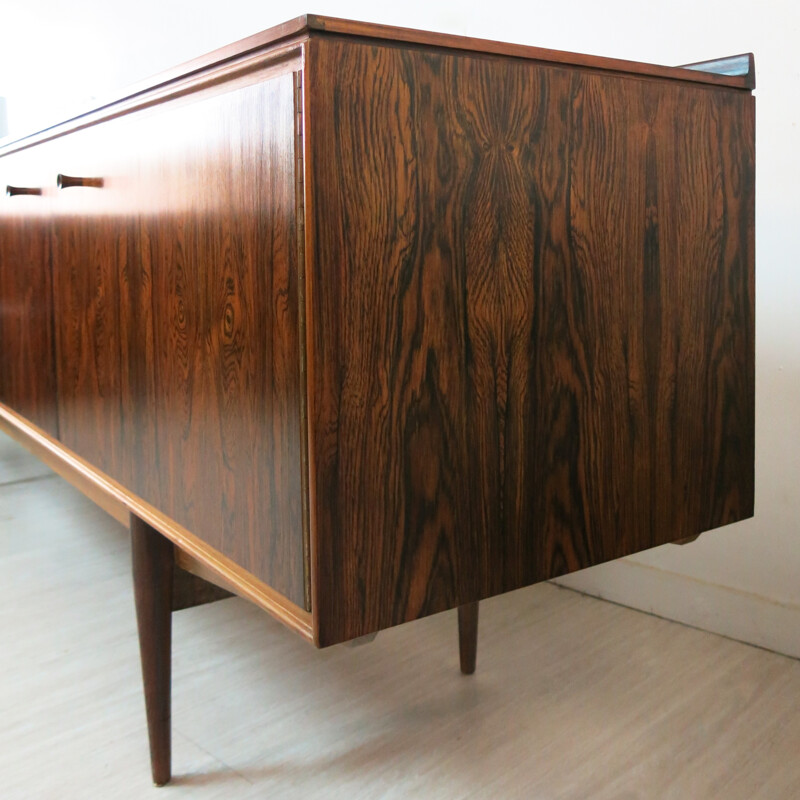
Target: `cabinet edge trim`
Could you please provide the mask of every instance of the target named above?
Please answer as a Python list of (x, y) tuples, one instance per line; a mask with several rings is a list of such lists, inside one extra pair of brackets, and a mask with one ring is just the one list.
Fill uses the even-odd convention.
[(239, 596), (253, 603), (308, 641), (314, 643), (312, 616), (266, 584), (251, 575), (222, 554), (105, 475), (38, 428), (0, 402), (0, 429), (25, 448), (124, 526), (128, 527), (131, 512), (156, 529), (194, 560), (202, 564), (214, 575)]

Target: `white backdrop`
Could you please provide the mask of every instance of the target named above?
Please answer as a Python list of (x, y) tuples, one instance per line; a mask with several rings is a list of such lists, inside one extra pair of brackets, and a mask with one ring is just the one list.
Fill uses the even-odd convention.
[(751, 51), (755, 52), (757, 80), (757, 341), (756, 518), (703, 536), (696, 544), (681, 548), (670, 546), (571, 576), (564, 582), (610, 599), (800, 656), (800, 313), (800, 138), (797, 119), (800, 106), (800, 60), (794, 52), (800, 40), (800, 6), (792, 0), (679, 0), (667, 3), (646, 3), (639, 0), (575, 0), (561, 3), (463, 0), (452, 4), (415, 0), (383, 6), (363, 0), (316, 0), (313, 9), (292, 1), (271, 5), (260, 0), (150, 0), (121, 3), (104, 0), (3, 0), (0, 36), (0, 94), (8, 98), (8, 122), (12, 135), (62, 117), (93, 96), (104, 96), (129, 83), (307, 11), (664, 64), (676, 64)]

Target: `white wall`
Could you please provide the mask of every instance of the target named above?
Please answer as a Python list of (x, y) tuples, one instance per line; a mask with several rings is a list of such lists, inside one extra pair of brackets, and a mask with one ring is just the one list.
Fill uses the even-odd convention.
[(6, 95), (11, 133), (62, 116), (84, 98), (96, 96), (307, 11), (666, 64), (675, 64), (750, 51), (757, 56), (757, 380), (756, 519), (705, 535), (695, 544), (681, 548), (671, 546), (571, 576), (564, 583), (628, 604), (800, 656), (800, 276), (800, 136), (797, 128), (800, 105), (800, 60), (794, 53), (800, 40), (800, 6), (792, 0), (767, 0), (758, 4), (741, 0), (681, 0), (651, 4), (640, 0), (575, 0), (571, 3), (464, 0), (450, 4), (416, 0), (382, 6), (365, 0), (315, 1), (313, 9), (295, 1), (269, 5), (260, 0), (139, 0), (135, 3), (102, 0), (4, 0), (0, 38), (0, 95)]

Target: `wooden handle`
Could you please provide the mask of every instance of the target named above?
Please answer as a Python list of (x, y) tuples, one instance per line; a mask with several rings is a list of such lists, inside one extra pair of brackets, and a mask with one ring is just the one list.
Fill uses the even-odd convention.
[(104, 184), (103, 178), (76, 177), (58, 174), (57, 179), (57, 186), (61, 189), (79, 186), (86, 187), (102, 188)]
[(22, 187), (7, 185), (6, 188), (6, 193), (8, 196), (25, 195), (33, 195), (42, 196), (42, 188)]

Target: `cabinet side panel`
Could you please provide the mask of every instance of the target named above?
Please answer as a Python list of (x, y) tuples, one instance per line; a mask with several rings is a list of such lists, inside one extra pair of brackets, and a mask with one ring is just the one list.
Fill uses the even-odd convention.
[(529, 63), (317, 36), (310, 43), (308, 70), (313, 255), (308, 256), (309, 431), (315, 608), (320, 644), (329, 644), (677, 539), (753, 514), (753, 101), (748, 93)]
[(301, 470), (295, 160), (295, 85), (292, 71), (265, 81), (152, 111), (141, 123), (140, 181), (150, 189), (151, 209), (143, 198), (141, 213), (142, 258), (146, 274), (152, 276), (157, 463), (139, 465), (140, 470), (157, 469), (159, 487), (153, 505), (301, 607), (305, 605)]

